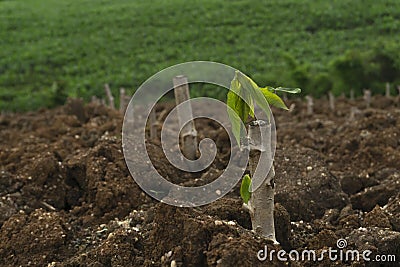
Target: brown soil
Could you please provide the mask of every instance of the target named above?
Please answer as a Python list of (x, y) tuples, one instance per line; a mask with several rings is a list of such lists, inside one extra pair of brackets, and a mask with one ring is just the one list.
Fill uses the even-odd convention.
[[(362, 100), (351, 101), (339, 98), (335, 112), (330, 112), (326, 100), (315, 100), (314, 115), (306, 115), (305, 102), (298, 100), (288, 101), (296, 106), (292, 113), (274, 109), (278, 141), (274, 164), (276, 172), (276, 194), (275, 217), (278, 246), (272, 244), (250, 231), (251, 225), (249, 214), (242, 208), (238, 185), (222, 199), (205, 206), (194, 208), (177, 208), (160, 203), (143, 193), (131, 177), (125, 163), (121, 146), (122, 115), (101, 105), (90, 104), (85, 106), (80, 101), (71, 101), (65, 106), (50, 110), (0, 116), (0, 266), (286, 266), (275, 257), (272, 261), (260, 262), (256, 254), (267, 245), (269, 250), (313, 249), (320, 251), (329, 247), (337, 249), (336, 242), (340, 237), (347, 240), (347, 249), (371, 250), (374, 254), (394, 254), (399, 265), (400, 259), (400, 147), (400, 104), (398, 100), (376, 97), (368, 110)], [(216, 179), (223, 171), (229, 159), (229, 142), (225, 131), (209, 120), (195, 120), (200, 139), (208, 137), (216, 141), (219, 153), (210, 167), (200, 173), (185, 173), (172, 167), (163, 156), (158, 142), (147, 142), (147, 148), (158, 171), (172, 182), (187, 186), (198, 186)], [(342, 261), (333, 262), (325, 260), (320, 262), (306, 261), (292, 261), (289, 266), (390, 266), (389, 263)], [(172, 106), (163, 103), (157, 109), (158, 115)], [(353, 119), (349, 119), (351, 107), (359, 108)]]

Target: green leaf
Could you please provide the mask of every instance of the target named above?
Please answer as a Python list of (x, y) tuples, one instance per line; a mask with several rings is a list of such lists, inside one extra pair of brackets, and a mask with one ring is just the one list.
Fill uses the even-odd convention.
[(245, 90), (243, 90), (241, 85), (237, 78), (236, 73), (235, 76), (231, 83), (231, 86), (227, 96), (227, 103), (228, 109), (227, 107), (228, 116), (231, 122), (232, 126), (232, 131), (239, 145), (240, 145), (240, 139), (245, 133), (245, 129), (243, 129), (241, 122), (245, 123), (250, 115), (254, 118), (254, 105), (250, 94)]
[(227, 105), (234, 110), (242, 121), (245, 122), (247, 119), (250, 109), (250, 108), (244, 100), (244, 92), (242, 92), (240, 84), (236, 79), (233, 79), (231, 83), (231, 89), (228, 93), (227, 98)]
[(270, 92), (270, 91), (267, 86), (264, 88), (260, 88), (260, 90), (269, 104), (273, 105), (273, 106), (287, 110), (288, 110), (288, 108), (280, 97), (274, 93)]
[(240, 194), (245, 204), (247, 204), (251, 196), (250, 187), (251, 183), (251, 179), (249, 175), (247, 174), (243, 177), (240, 189)]
[(231, 123), (232, 131), (233, 134), (236, 140), (238, 145), (240, 146), (240, 141), (242, 129), (242, 123), (241, 119), (238, 115), (235, 110), (233, 110), (228, 104), (227, 110), (228, 116)]
[(232, 125), (232, 131), (239, 145), (241, 137), (245, 135), (246, 131), (243, 128), (241, 122), (246, 123), (248, 116), (254, 117), (254, 103), (256, 103), (266, 114), (269, 120), (271, 111), (268, 104), (287, 110), (288, 108), (279, 96), (274, 93), (277, 91), (281, 91), (289, 93), (301, 93), (301, 88), (286, 88), (280, 87), (276, 88), (270, 87), (261, 88), (250, 78), (241, 72), (237, 70), (233, 79), (231, 82), (231, 86), (227, 96), (228, 115)]
[(238, 80), (242, 86), (245, 91), (249, 93), (258, 106), (267, 114), (268, 118), (270, 118), (270, 109), (268, 103), (260, 90), (260, 87), (250, 78), (244, 74), (240, 72), (237, 73)]
[[(288, 88), (278, 87), (276, 88), (272, 88), (274, 92), (275, 91), (280, 91), (292, 94), (296, 94), (301, 93), (301, 89), (299, 88)], [(272, 91), (269, 89), (268, 87), (269, 91)]]

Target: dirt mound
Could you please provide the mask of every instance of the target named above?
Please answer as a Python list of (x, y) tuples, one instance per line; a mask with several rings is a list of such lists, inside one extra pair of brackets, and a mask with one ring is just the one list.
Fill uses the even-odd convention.
[[(288, 101), (295, 106), (292, 113), (274, 110), (278, 141), (275, 160), (276, 186), (275, 222), (279, 247), (250, 232), (250, 216), (242, 207), (238, 185), (224, 197), (208, 205), (195, 208), (178, 208), (159, 203), (145, 194), (130, 176), (122, 152), (121, 136), (122, 116), (116, 111), (94, 104), (84, 105), (79, 101), (70, 101), (65, 106), (50, 110), (0, 116), (0, 266), (247, 266), (285, 266), (275, 255), (272, 260), (261, 261), (256, 257), (265, 251), (314, 249), (318, 252), (329, 247), (337, 249), (337, 240), (342, 239), (348, 243), (345, 249), (371, 250), (374, 255), (386, 254), (395, 255), (398, 264), (400, 257), (399, 247), (400, 233), (399, 183), (400, 175), (400, 112), (397, 101), (374, 97), (371, 108), (366, 108), (363, 102), (343, 100), (337, 103), (335, 112), (329, 111), (326, 100), (315, 100), (314, 115), (307, 115), (305, 103), (299, 100)], [(208, 169), (197, 173), (186, 173), (176, 169), (163, 156), (158, 141), (148, 142), (147, 149), (157, 170), (170, 181), (187, 186), (199, 186), (213, 181), (222, 173), (228, 162), (230, 144), (225, 131), (216, 124), (205, 119), (198, 119), (195, 123), (201, 140), (206, 137), (213, 139), (218, 147), (217, 157)], [(325, 261), (292, 261), (293, 266), (327, 266), (334, 263)], [(157, 115), (164, 118), (171, 105), (162, 103), (157, 109)], [(345, 266), (355, 266), (353, 261), (337, 260), (334, 264)], [(375, 262), (360, 260), (357, 266), (374, 266)]]

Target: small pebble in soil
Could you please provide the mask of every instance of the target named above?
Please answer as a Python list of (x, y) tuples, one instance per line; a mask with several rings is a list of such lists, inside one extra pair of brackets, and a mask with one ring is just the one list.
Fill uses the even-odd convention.
[(214, 222), (216, 226), (224, 225), (223, 224), (223, 222), (219, 220), (215, 220), (215, 222)]

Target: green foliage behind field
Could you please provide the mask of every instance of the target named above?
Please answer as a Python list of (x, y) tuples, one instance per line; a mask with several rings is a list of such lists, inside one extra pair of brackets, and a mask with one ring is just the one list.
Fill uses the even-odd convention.
[[(384, 82), (400, 82), (400, 1), (348, 0), (335, 1), (315, 0), (271, 0), (267, 1), (249, 0), (204, 0), (200, 1), (170, 0), (104, 0), (100, 1), (84, 0), (33, 0), (27, 1), (16, 0), (12, 1), (0, 1), (0, 110), (28, 110), (62, 103), (66, 96), (81, 97), (87, 100), (93, 95), (103, 96), (103, 83), (109, 83), (117, 96), (119, 87), (125, 87), (131, 93), (151, 75), (170, 65), (193, 60), (209, 60), (228, 64), (248, 74), (260, 85), (299, 87), (304, 88), (304, 94), (320, 95), (331, 89), (338, 94), (351, 88), (360, 91), (364, 87), (383, 92)], [(207, 95), (221, 97), (220, 92), (208, 92)]]

